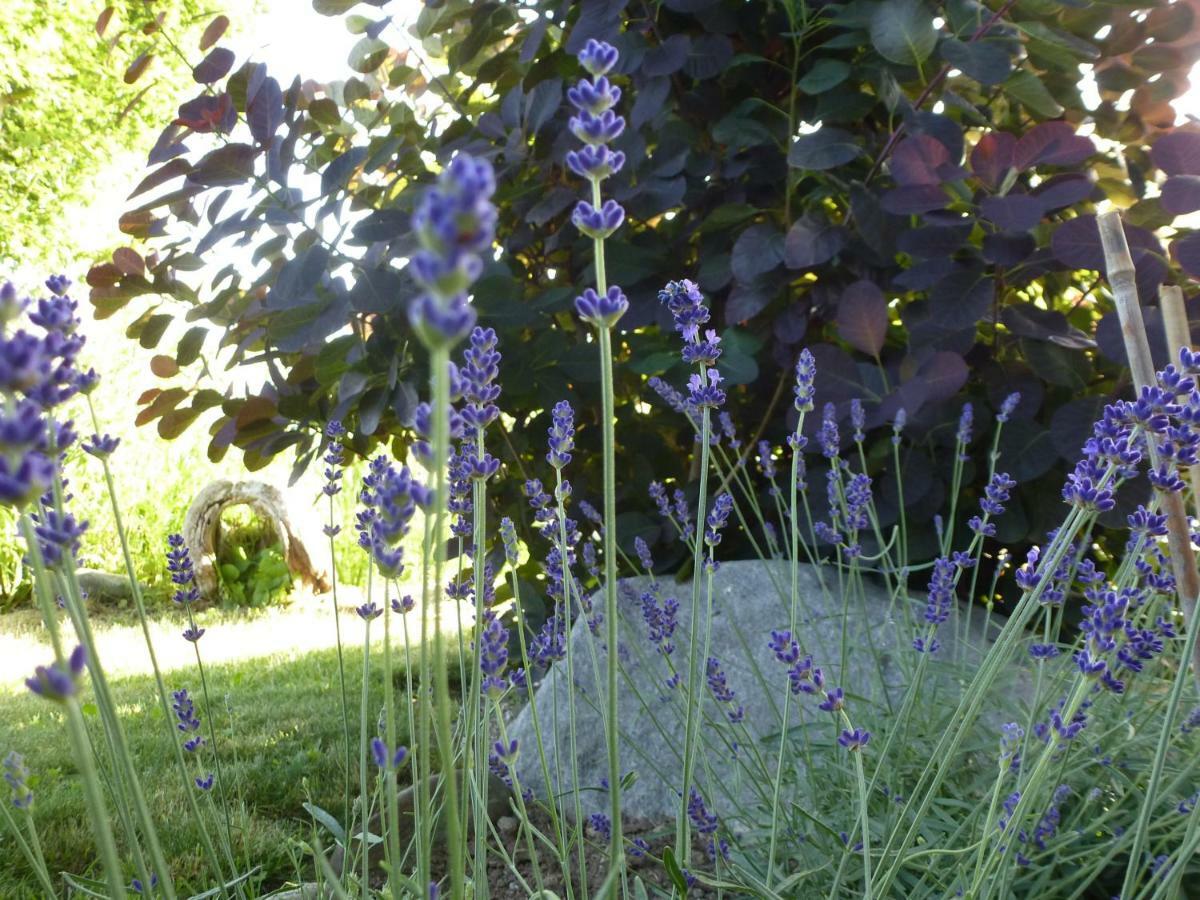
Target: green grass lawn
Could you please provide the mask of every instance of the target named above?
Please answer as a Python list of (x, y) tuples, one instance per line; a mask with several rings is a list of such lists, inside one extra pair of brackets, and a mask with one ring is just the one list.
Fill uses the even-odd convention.
[[(293, 842), (310, 836), (310, 820), (301, 805), (308, 799), (342, 818), (342, 717), (335, 650), (321, 650), (290, 658), (260, 658), (214, 666), (207, 674), (227, 788), (240, 795), (235, 802), (234, 847), (263, 870), (262, 891), (298, 877), (293, 861), (300, 853)], [(0, 757), (12, 749), (24, 755), (34, 777), (34, 813), (51, 872), (99, 874), (78, 778), (62, 718), (56, 705), (22, 692), (0, 695)], [(176, 737), (163, 720), (152, 677), (130, 676), (111, 681), (142, 782), (181, 895), (213, 887), (202, 879), (205, 863), (170, 743)], [(0, 820), (0, 897), (9, 898), (39, 895), (14, 840)], [(347, 648), (347, 684), (350, 695), (352, 740), (357, 747), (359, 695), (362, 671), (361, 646)], [(205, 712), (195, 671), (180, 670), (166, 674), (168, 689), (189, 688), (203, 717)], [(371, 708), (376, 715), (381, 705), (381, 654), (373, 650)], [(104, 741), (97, 714), (88, 716), (96, 743)], [(235, 814), (239, 802), (244, 807), (244, 819)]]

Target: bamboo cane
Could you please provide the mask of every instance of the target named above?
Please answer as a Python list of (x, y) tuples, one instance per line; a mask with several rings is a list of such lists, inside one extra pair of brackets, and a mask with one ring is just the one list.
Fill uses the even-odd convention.
[[(1106, 264), (1106, 272), (1119, 317), (1123, 340), (1136, 389), (1140, 393), (1142, 388), (1156, 384), (1156, 377), (1137, 293), (1135, 269), (1119, 213), (1112, 211), (1099, 215), (1098, 223)], [(1183, 499), (1178, 492), (1160, 491), (1162, 506), (1167, 517), (1170, 557), (1177, 590), (1188, 630), (1196, 628), (1196, 602), (1200, 594), (1200, 580)], [(1148, 440), (1147, 450), (1150, 466), (1158, 467), (1158, 453), (1153, 440)], [(1200, 643), (1196, 643), (1192, 657), (1194, 674), (1200, 680)]]
[[(1172, 360), (1178, 362), (1180, 348), (1191, 350), (1193, 346), (1187, 314), (1184, 304), (1182, 288), (1170, 285), (1162, 285), (1160, 289), (1160, 304), (1163, 315), (1167, 344)], [(1200, 521), (1200, 466), (1193, 466), (1188, 469), (1188, 475), (1192, 490), (1194, 508), (1196, 519)]]

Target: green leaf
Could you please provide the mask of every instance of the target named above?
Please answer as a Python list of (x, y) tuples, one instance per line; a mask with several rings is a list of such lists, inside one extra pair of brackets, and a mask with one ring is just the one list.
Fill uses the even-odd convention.
[(352, 8), (357, 4), (358, 0), (312, 0), (312, 7), (314, 11), (321, 15), (328, 16), (335, 16), (340, 15)]
[(672, 848), (668, 846), (663, 850), (663, 859), (664, 867), (668, 875), (681, 895), (686, 898), (688, 890), (687, 882), (679, 866)]
[(809, 72), (797, 82), (797, 86), (807, 94), (818, 94), (837, 86), (849, 77), (851, 70), (851, 66), (843, 60), (829, 58), (823, 58), (818, 60)]
[(1039, 78), (1028, 70), (1018, 70), (1004, 84), (1004, 90), (1042, 118), (1056, 118), (1064, 112), (1064, 108), (1053, 97)]
[(166, 314), (155, 314), (149, 318), (140, 332), (138, 339), (141, 346), (146, 349), (152, 349), (156, 347), (169, 325), (173, 320), (173, 316)]
[(933, 14), (927, 6), (919, 0), (888, 0), (877, 5), (870, 22), (870, 35), (873, 46), (887, 61), (906, 66), (918, 66), (929, 58), (937, 42), (937, 34), (933, 26)]
[(210, 330), (205, 326), (197, 325), (189, 329), (180, 340), (177, 346), (176, 357), (176, 363), (181, 367), (189, 365), (198, 358), (204, 341)]

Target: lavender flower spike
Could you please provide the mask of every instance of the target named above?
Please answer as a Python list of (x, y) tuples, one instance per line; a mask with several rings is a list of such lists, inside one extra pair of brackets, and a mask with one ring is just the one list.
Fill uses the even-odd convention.
[(482, 271), (483, 263), (481, 256), (493, 243), (497, 212), (490, 199), (495, 189), (494, 175), (490, 162), (459, 153), (440, 175), (436, 186), (426, 192), (413, 216), (413, 226), (422, 247), (411, 256), (410, 271), (423, 292), (410, 305), (410, 319), (419, 337), (429, 347), (447, 346), (459, 342), (470, 330), (476, 315), (467, 302), (467, 291)]

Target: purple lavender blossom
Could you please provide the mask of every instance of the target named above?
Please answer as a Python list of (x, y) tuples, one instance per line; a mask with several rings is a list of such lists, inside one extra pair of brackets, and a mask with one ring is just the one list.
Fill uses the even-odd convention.
[(831, 402), (826, 402), (822, 411), (822, 422), (819, 434), (819, 439), (822, 455), (831, 461), (838, 456), (840, 445), (840, 439), (836, 416), (836, 406)]
[(604, 295), (599, 295), (593, 288), (587, 288), (575, 301), (576, 311), (583, 320), (600, 328), (610, 327), (616, 324), (628, 309), (629, 303), (619, 286), (610, 286)]
[(799, 355), (795, 368), (794, 403), (795, 409), (801, 413), (811, 411), (814, 407), (816, 366), (814, 357), (808, 349), (804, 348)]
[(340, 439), (346, 434), (345, 429), (339, 420), (331, 420), (326, 426), (324, 433), (329, 442), (322, 459), (325, 465), (324, 473), (325, 481), (322, 487), (322, 493), (328, 497), (334, 497), (342, 491), (341, 482), (343, 478), (344, 448)]
[(851, 439), (860, 444), (865, 438), (864, 430), (865, 426), (865, 411), (861, 399), (855, 398), (850, 401), (850, 419), (853, 430)]
[(481, 671), (484, 676), (481, 688), (491, 699), (497, 699), (503, 694), (507, 686), (507, 682), (503, 674), (508, 661), (508, 631), (492, 610), (484, 610), (482, 618), (482, 634), (479, 654)]
[(501, 392), (500, 386), (496, 383), (501, 355), (497, 350), (497, 338), (494, 329), (475, 327), (471, 333), (468, 347), (464, 352), (464, 362), (459, 370), (464, 406), (460, 414), (465, 426), (478, 434), (499, 417), (499, 409), (496, 404)]
[(901, 435), (907, 423), (907, 413), (904, 407), (899, 407), (896, 412), (893, 421), (893, 432), (891, 440), (893, 446), (899, 446), (901, 439)]
[(1001, 423), (1007, 422), (1019, 404), (1021, 399), (1021, 394), (1018, 392), (1012, 392), (1004, 400), (996, 417), (997, 421)]
[(852, 729), (842, 730), (838, 738), (838, 743), (849, 751), (854, 752), (859, 751), (869, 743), (871, 737), (870, 732), (858, 727)]
[(107, 459), (115, 452), (120, 443), (120, 439), (107, 434), (101, 435), (93, 435), (81, 444), (81, 448), (85, 453), (98, 459)]
[(402, 765), (408, 754), (407, 747), (399, 746), (392, 752), (384, 740), (377, 736), (370, 743), (372, 758), (378, 768), (388, 772), (396, 770)]
[(501, 518), (499, 525), (499, 531), (504, 549), (506, 561), (510, 567), (515, 567), (519, 560), (519, 552), (515, 527), (511, 519), (507, 516)]
[(467, 302), (467, 291), (483, 269), (481, 255), (492, 245), (497, 214), (490, 199), (495, 189), (494, 173), (489, 162), (459, 152), (439, 177), (437, 185), (426, 191), (413, 215), (413, 227), (421, 246), (411, 257), (410, 271), (423, 292), (410, 305), (410, 318), (415, 330), (425, 344), (430, 347), (453, 345), (470, 331), (476, 314)]
[(557, 402), (551, 413), (552, 424), (548, 430), (549, 451), (546, 459), (555, 469), (561, 469), (570, 463), (572, 456), (571, 452), (574, 448), (574, 411), (566, 400)]
[(177, 586), (172, 598), (175, 603), (186, 606), (199, 600), (199, 591), (196, 581), (194, 567), (182, 534), (173, 533), (168, 536), (167, 566), (172, 582)]
[(713, 507), (706, 519), (706, 526), (704, 538), (707, 545), (713, 548), (721, 542), (721, 531), (726, 525), (733, 508), (733, 496), (727, 492), (723, 492), (714, 499)]
[(958, 424), (956, 435), (956, 441), (962, 449), (960, 451), (960, 459), (965, 459), (965, 448), (970, 444), (973, 434), (973, 417), (974, 419), (973, 407), (971, 403), (965, 403), (962, 408)]
[(26, 765), (22, 756), (15, 751), (11, 751), (4, 757), (3, 766), (5, 770), (4, 778), (11, 790), (11, 799), (15, 808), (22, 810), (28, 810), (32, 807), (34, 796), (28, 784), (30, 772)]
[(62, 703), (77, 693), (79, 680), (87, 663), (87, 653), (81, 644), (74, 649), (67, 660), (65, 670), (57, 661), (48, 666), (37, 666), (32, 677), (25, 680), (26, 687), (33, 693), (53, 701)]
[(360, 497), (365, 509), (358, 514), (359, 545), (370, 553), (383, 576), (389, 578), (398, 578), (404, 572), (402, 540), (408, 532), (416, 509), (428, 506), (430, 498), (429, 491), (414, 479), (406, 466), (398, 470), (382, 455), (372, 460), (369, 473), (364, 479)]

